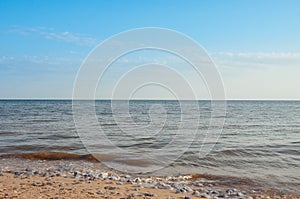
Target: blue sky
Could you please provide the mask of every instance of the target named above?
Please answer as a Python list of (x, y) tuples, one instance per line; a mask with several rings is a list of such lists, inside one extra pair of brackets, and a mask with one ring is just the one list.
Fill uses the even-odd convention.
[(219, 1), (214, 0), (206, 1), (167, 1), (152, 0), (148, 1), (67, 1), (50, 0), (46, 1), (27, 1), (1, 0), (0, 5), (0, 44), (0, 98), (71, 98), (74, 79), (82, 61), (86, 56), (98, 43), (115, 34), (129, 29), (145, 27), (159, 27), (173, 29), (191, 37), (203, 46), (215, 61), (221, 73), (228, 99), (300, 99), (299, 87), (300, 83), (298, 76), (300, 72), (300, 2), (296, 0), (292, 1), (267, 0), (263, 1), (257, 0), (234, 1), (229, 0)]

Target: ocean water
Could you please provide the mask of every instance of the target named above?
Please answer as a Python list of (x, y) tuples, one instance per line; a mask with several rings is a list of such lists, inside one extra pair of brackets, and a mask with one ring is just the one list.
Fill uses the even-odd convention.
[[(144, 100), (130, 101), (128, 106), (122, 101), (114, 101), (115, 109), (111, 109), (112, 101), (95, 101), (96, 122), (89, 122), (89, 118), (82, 117), (87, 121), (82, 125), (74, 122), (71, 100), (0, 100), (0, 155), (9, 154), (20, 154), (45, 151), (71, 153), (81, 155), (91, 153), (99, 154), (109, 157), (106, 161), (116, 162), (120, 165), (126, 165), (146, 167), (150, 165), (160, 164), (162, 161), (147, 161), (143, 155), (155, 151), (164, 150), (173, 139), (179, 131), (180, 137), (170, 151), (162, 154), (166, 160), (169, 152), (173, 159), (167, 161), (168, 166), (164, 165), (163, 172), (172, 174), (189, 173), (203, 173), (219, 175), (235, 176), (252, 179), (260, 179), (275, 187), (279, 186), (294, 190), (300, 185), (300, 101), (227, 101), (227, 109), (222, 134), (215, 141), (213, 149), (204, 157), (199, 155), (205, 136), (210, 125), (211, 113), (211, 101), (184, 101), (186, 111), (182, 111), (181, 101), (150, 101)], [(125, 154), (134, 154), (137, 158), (133, 161), (127, 161), (131, 158)], [(196, 102), (199, 107), (199, 113), (192, 109)], [(122, 109), (123, 105), (129, 109), (129, 115)], [(99, 125), (102, 130), (102, 135), (97, 132)], [(181, 125), (183, 117), (186, 125)], [(193, 131), (196, 125), (197, 131)], [(174, 154), (180, 154), (174, 158)], [(125, 152), (120, 154), (120, 150)]]

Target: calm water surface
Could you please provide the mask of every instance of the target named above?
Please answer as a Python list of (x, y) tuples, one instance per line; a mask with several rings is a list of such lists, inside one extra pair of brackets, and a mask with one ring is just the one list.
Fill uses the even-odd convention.
[[(192, 173), (205, 173), (218, 175), (241, 176), (249, 178), (260, 178), (276, 185), (297, 186), (300, 181), (300, 101), (228, 101), (226, 119), (223, 131), (211, 153), (200, 159), (198, 155), (202, 144), (204, 132), (208, 129), (211, 113), (210, 101), (199, 101), (200, 113), (199, 129), (197, 135), (189, 149), (163, 172)], [(72, 101), (64, 100), (0, 100), (0, 154), (12, 154), (47, 151), (65, 152), (79, 154), (88, 154), (77, 134), (73, 118), (72, 107)], [(178, 130), (181, 118), (180, 106), (178, 101), (130, 101), (129, 109), (131, 118), (138, 126), (146, 128), (133, 128), (132, 123), (126, 122), (127, 118), (120, 113), (118, 118), (123, 120), (121, 128), (112, 113), (110, 101), (96, 101), (96, 110), (98, 121), (105, 132), (107, 137), (114, 145), (127, 150), (145, 152), (163, 147), (172, 140), (172, 135)], [(104, 153), (107, 146), (97, 144), (97, 140), (91, 140), (91, 146)], [(151, 124), (160, 131), (152, 133), (153, 128), (147, 128)], [(192, 117), (188, 120), (192, 125), (198, 121)], [(178, 149), (185, 147), (187, 143), (178, 143)], [(89, 133), (97, 133), (91, 128)], [(124, 128), (132, 134), (124, 133)], [(157, 112), (153, 107), (159, 107)], [(90, 126), (87, 125), (87, 132)], [(188, 127), (186, 131), (188, 137)], [(125, 160), (122, 164), (126, 164)]]

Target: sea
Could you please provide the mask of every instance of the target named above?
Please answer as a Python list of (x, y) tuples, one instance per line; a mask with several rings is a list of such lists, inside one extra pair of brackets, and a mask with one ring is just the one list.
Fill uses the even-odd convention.
[[(147, 172), (155, 172), (153, 170), (170, 175), (193, 173), (239, 177), (240, 178), (261, 180), (272, 187), (279, 187), (298, 191), (300, 183), (300, 101), (247, 101), (237, 100), (227, 101), (224, 115), (216, 116), (212, 114), (213, 108), (211, 101), (142, 100), (119, 101), (103, 100), (90, 101), (54, 100), (0, 100), (0, 156), (11, 154), (23, 154), (43, 152), (50, 152), (82, 155), (93, 154), (102, 162), (119, 170), (128, 169), (143, 171), (138, 168), (148, 168)], [(86, 104), (93, 106), (92, 111), (78, 112), (77, 105)], [(213, 117), (218, 117), (224, 123), (215, 126), (211, 123)], [(210, 134), (214, 135), (207, 143), (206, 139)], [(204, 154), (202, 149), (208, 149)]]

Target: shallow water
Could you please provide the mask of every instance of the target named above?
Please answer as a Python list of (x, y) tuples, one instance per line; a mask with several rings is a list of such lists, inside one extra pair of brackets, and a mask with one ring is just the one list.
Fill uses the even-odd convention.
[[(97, 123), (87, 121), (85, 126), (78, 126), (76, 131), (72, 109), (72, 101), (64, 100), (0, 100), (0, 154), (15, 154), (46, 151), (66, 152), (76, 154), (82, 154), (95, 153), (108, 156), (115, 154), (117, 158), (105, 158), (106, 161), (113, 161), (123, 165), (134, 165), (144, 167), (153, 164), (159, 164), (160, 162), (148, 161), (142, 158), (131, 159), (115, 150), (120, 149), (127, 153), (142, 154), (161, 149), (173, 140), (176, 133), (183, 135), (182, 140), (177, 140), (175, 149), (171, 147), (173, 154), (179, 153), (186, 147), (191, 145), (180, 158), (174, 160), (163, 172), (176, 173), (206, 173), (218, 175), (238, 176), (262, 179), (275, 186), (285, 186), (296, 189), (300, 180), (300, 101), (228, 101), (225, 124), (222, 133), (211, 152), (205, 157), (199, 157), (199, 151), (203, 145), (203, 140), (208, 129), (211, 115), (211, 103), (207, 101), (199, 101), (200, 115), (187, 113), (195, 112), (192, 105), (196, 102), (184, 101), (186, 110), (182, 113), (179, 101), (130, 101), (129, 108), (130, 118), (126, 114), (126, 110), (122, 110), (124, 102), (116, 102), (116, 109), (111, 110), (111, 101), (96, 101), (96, 107)], [(100, 125), (109, 143), (99, 139), (95, 125)], [(198, 130), (194, 138), (190, 132), (197, 122), (198, 116), (200, 117)], [(84, 129), (87, 136), (77, 133), (79, 129)], [(182, 118), (185, 118), (186, 125), (181, 128)], [(82, 141), (88, 146), (88, 150), (83, 146)], [(218, 128), (213, 126), (212, 130)]]

